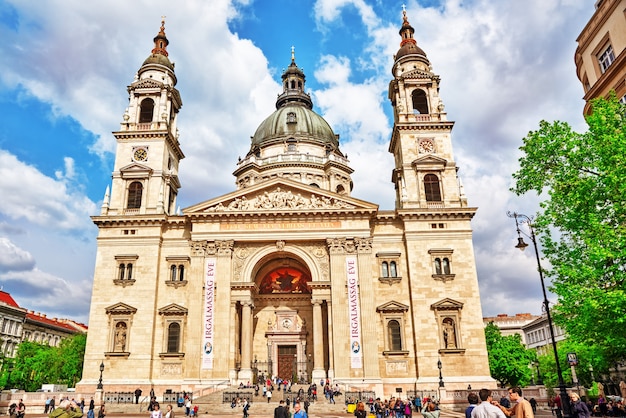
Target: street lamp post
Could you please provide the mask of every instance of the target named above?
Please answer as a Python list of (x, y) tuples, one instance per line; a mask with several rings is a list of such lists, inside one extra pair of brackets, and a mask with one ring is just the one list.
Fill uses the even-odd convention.
[[(540, 278), (543, 295), (543, 303), (547, 318), (557, 371), (560, 396), (564, 417), (570, 418), (570, 406), (569, 397), (567, 393), (558, 356), (557, 346), (555, 338), (554, 328), (550, 312), (549, 306), (540, 258), (534, 230), (532, 223), (532, 219), (526, 215), (508, 211), (507, 216), (515, 219), (518, 236), (518, 243), (515, 247), (523, 251), (529, 245), (523, 240), (522, 233), (530, 238), (533, 244), (535, 252), (538, 270)], [(525, 223), (530, 231), (530, 235), (523, 233), (520, 228), (520, 223)]]
[(442, 376), (442, 364), (440, 358), (437, 363), (437, 365), (439, 372), (439, 388), (441, 388), (445, 387), (444, 382)]
[(97, 390), (101, 390), (103, 389), (102, 378), (103, 372), (105, 368), (104, 364), (102, 361), (100, 367), (99, 365), (100, 374), (99, 381), (97, 385)]

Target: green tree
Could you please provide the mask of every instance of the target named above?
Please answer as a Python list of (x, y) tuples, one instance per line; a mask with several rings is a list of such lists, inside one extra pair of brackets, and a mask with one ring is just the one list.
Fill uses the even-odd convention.
[(626, 200), (626, 107), (612, 95), (609, 99), (597, 99), (592, 102), (593, 113), (587, 117), (588, 131), (582, 134), (573, 131), (567, 123), (542, 121), (538, 130), (529, 132), (521, 149), (524, 154), (520, 159), (520, 168), (513, 176), (516, 182), (512, 189), (518, 196), (532, 191), (548, 197), (541, 202), (541, 210), (533, 224), (540, 239), (545, 257), (551, 266), (545, 272), (552, 280), (551, 290), (558, 295), (558, 302), (553, 309), (555, 322), (565, 329), (571, 339), (580, 344), (598, 347), (604, 365), (623, 359), (626, 348)]
[[(564, 382), (568, 386), (573, 385), (573, 380), (570, 366), (567, 360), (567, 353), (576, 353), (578, 360), (578, 364), (575, 368), (579, 386), (588, 388), (592, 387), (591, 371), (589, 369), (590, 364), (594, 371), (604, 370), (608, 367), (604, 362), (600, 349), (595, 346), (583, 345), (571, 339), (567, 339), (558, 343), (557, 349)], [(553, 351), (550, 347), (546, 354), (538, 356), (539, 366), (542, 374), (543, 382), (548, 388), (556, 388), (558, 385), (558, 378)], [(596, 378), (599, 377), (596, 372)]]
[[(12, 369), (11, 374), (11, 386), (29, 391), (40, 389), (42, 384), (63, 384), (73, 387), (81, 379), (86, 339), (86, 335), (78, 334), (62, 340), (59, 347), (52, 347), (46, 344), (24, 341), (19, 346), (15, 357), (11, 362)], [(2, 379), (0, 383), (7, 384), (3, 367)]]
[(497, 380), (503, 385), (520, 386), (525, 386), (531, 381), (533, 372), (529, 366), (536, 358), (535, 352), (531, 350), (526, 349), (521, 340), (521, 336), (517, 334), (506, 336), (502, 336), (499, 328), (492, 322), (486, 326), (485, 331), (489, 362), (491, 376)]

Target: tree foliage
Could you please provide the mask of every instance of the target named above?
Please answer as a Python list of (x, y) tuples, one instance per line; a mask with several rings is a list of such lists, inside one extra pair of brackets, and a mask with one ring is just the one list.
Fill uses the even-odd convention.
[(626, 350), (626, 139), (625, 106), (612, 95), (609, 99), (597, 99), (592, 102), (593, 113), (587, 117), (588, 131), (584, 133), (575, 133), (567, 123), (542, 121), (538, 130), (529, 132), (521, 149), (525, 153), (520, 159), (520, 168), (513, 176), (516, 182), (512, 190), (519, 195), (531, 191), (548, 194), (533, 225), (542, 245), (544, 255), (551, 267), (545, 271), (552, 280), (551, 290), (558, 295), (558, 304), (553, 308), (555, 322), (565, 329), (572, 340), (583, 345), (594, 345), (599, 348), (603, 363), (609, 364), (622, 359)]
[(485, 333), (489, 362), (491, 376), (500, 382), (501, 385), (521, 386), (525, 386), (532, 380), (533, 372), (529, 366), (536, 358), (535, 352), (526, 348), (522, 342), (520, 335), (516, 334), (507, 336), (502, 336), (499, 328), (492, 322), (485, 327)]
[[(579, 386), (588, 388), (592, 387), (593, 382), (591, 377), (592, 373), (589, 369), (591, 365), (594, 372), (594, 377), (597, 381), (599, 371), (608, 369), (608, 365), (603, 362), (603, 358), (597, 347), (581, 344), (571, 339), (567, 339), (558, 343), (557, 351), (562, 372), (564, 383), (568, 386), (573, 386), (574, 382), (572, 373), (572, 369), (567, 360), (567, 353), (576, 353), (579, 362), (575, 369), (577, 379)], [(551, 345), (545, 355), (538, 356), (539, 366), (544, 385), (549, 388), (556, 388), (559, 383), (553, 351)]]
[(0, 376), (0, 387), (5, 388), (19, 388), (28, 391), (35, 391), (41, 388), (41, 384), (63, 384), (73, 388), (81, 377), (82, 373), (86, 339), (86, 335), (78, 334), (71, 337), (63, 339), (58, 347), (52, 347), (46, 344), (24, 341), (18, 347), (15, 359), (3, 359), (2, 366), (2, 372)]

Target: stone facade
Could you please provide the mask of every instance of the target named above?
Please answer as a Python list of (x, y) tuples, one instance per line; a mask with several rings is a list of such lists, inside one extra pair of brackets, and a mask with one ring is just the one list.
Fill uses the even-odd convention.
[(575, 60), (577, 75), (582, 84), (585, 93), (584, 98), (586, 102), (584, 109), (584, 114), (590, 114), (590, 101), (595, 98), (607, 96), (611, 90), (615, 90), (616, 96), (626, 103), (626, 21), (623, 16), (626, 9), (626, 0), (597, 0), (595, 4), (596, 10), (591, 18), (580, 34), (577, 39), (578, 46), (575, 53)]
[(184, 156), (176, 129), (176, 117), (182, 105), (172, 65), (167, 57), (164, 27), (154, 39), (155, 48), (128, 89), (131, 99), (119, 131), (114, 132), (118, 145), (111, 189), (107, 191), (100, 215), (93, 218), (99, 232), (84, 373), (77, 390), (93, 390), (98, 382), (100, 362), (105, 361), (104, 380), (108, 391), (131, 391), (138, 387), (154, 387), (158, 394), (166, 389), (196, 391), (209, 387), (252, 381), (261, 374), (308, 381), (329, 378), (350, 388), (369, 389), (384, 397), (401, 387), (407, 390), (435, 390), (439, 382), (439, 359), (447, 390), (496, 385), (489, 374), (470, 223), (476, 209), (468, 206), (456, 171), (450, 133), (454, 122), (448, 121), (438, 94), (439, 77), (433, 73), (426, 55), (416, 44), (406, 15), (401, 29), (402, 45), (396, 56), (389, 94), (395, 117), (389, 149), (397, 162), (392, 177), (397, 191), (395, 211), (380, 211), (377, 205), (351, 196), (351, 168), (331, 127), (313, 111), (310, 97), (304, 91), (304, 74), (294, 60), (282, 76), (284, 90), (277, 98), (277, 110), (256, 130), (249, 153), (236, 165), (236, 191), (175, 212), (179, 162)]

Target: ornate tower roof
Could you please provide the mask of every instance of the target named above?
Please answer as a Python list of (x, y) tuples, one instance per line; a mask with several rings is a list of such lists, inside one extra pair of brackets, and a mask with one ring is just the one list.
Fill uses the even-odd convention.
[(168, 57), (167, 47), (169, 42), (166, 36), (164, 26), (165, 22), (166, 21), (162, 20), (160, 29), (157, 35), (153, 39), (154, 43), (154, 47), (151, 52), (151, 55), (144, 61), (140, 70), (147, 66), (156, 65), (163, 66), (174, 72), (174, 65)]
[(418, 58), (426, 64), (431, 65), (425, 53), (417, 44), (414, 38), (414, 28), (410, 24), (407, 17), (405, 9), (403, 7), (403, 23), (399, 33), (402, 38), (399, 49), (395, 56), (395, 60), (397, 61), (406, 56), (415, 56), (412, 58)]

